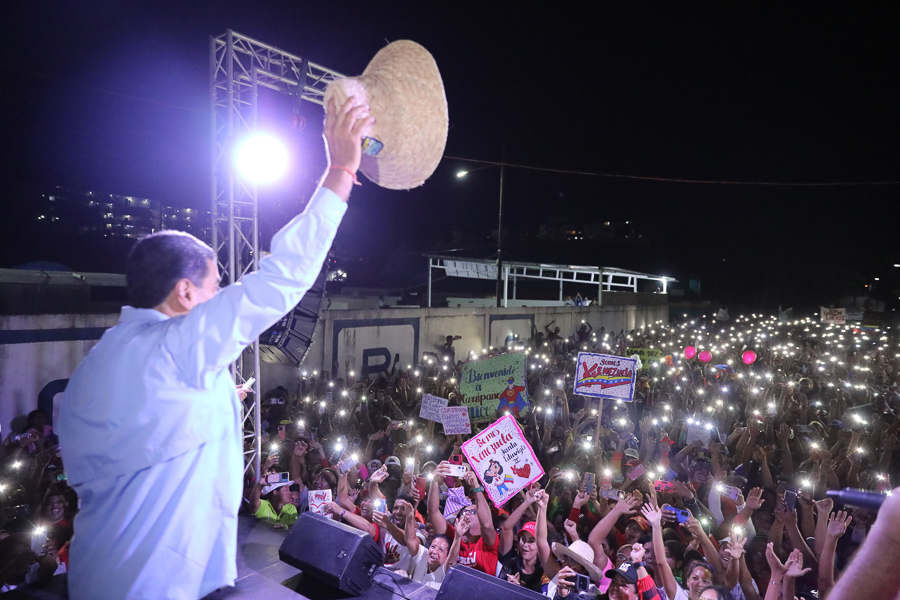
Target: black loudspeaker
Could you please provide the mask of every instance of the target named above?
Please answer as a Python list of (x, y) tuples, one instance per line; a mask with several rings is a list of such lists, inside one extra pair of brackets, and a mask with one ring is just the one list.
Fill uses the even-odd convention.
[(264, 362), (297, 367), (302, 363), (310, 347), (324, 296), (327, 271), (324, 267), (314, 285), (310, 288), (296, 307), (260, 336), (260, 359)]
[(376, 570), (383, 565), (384, 557), (382, 549), (368, 533), (317, 514), (305, 511), (294, 525), (279, 550), (280, 560), (302, 571), (304, 576), (309, 576), (349, 594), (358, 595), (371, 587)]
[(461, 598), (466, 598), (490, 600), (546, 600), (546, 596), (466, 566), (454, 566), (446, 576), (436, 596), (436, 600), (457, 600)]

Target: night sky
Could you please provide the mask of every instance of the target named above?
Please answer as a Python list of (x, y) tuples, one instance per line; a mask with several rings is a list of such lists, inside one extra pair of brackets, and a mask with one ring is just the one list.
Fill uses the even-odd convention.
[[(590, 8), (588, 3), (192, 2), (12, 2), (4, 4), (1, 72), (5, 80), (0, 127), (4, 160), (0, 176), (6, 206), (0, 267), (57, 256), (27, 236), (15, 190), (34, 182), (152, 198), (185, 207), (209, 207), (208, 39), (229, 28), (349, 75), (361, 73), (370, 58), (389, 41), (411, 38), (431, 50), (442, 73), (451, 112), (447, 156), (497, 161), (505, 154), (508, 163), (577, 171), (682, 179), (772, 182), (900, 182), (900, 85), (899, 9), (820, 3), (774, 6), (733, 2), (726, 6), (621, 4), (621, 10)], [(503, 210), (510, 258), (613, 266), (702, 281), (703, 299), (745, 306), (817, 306), (847, 294), (863, 295), (865, 284), (880, 276), (876, 295), (897, 305), (900, 255), (896, 240), (898, 185), (821, 187), (708, 185), (555, 174), (507, 168)], [(356, 190), (335, 247), (348, 261), (364, 256), (368, 273), (382, 274), (385, 281), (422, 282), (426, 272), (418, 252), (461, 248), (466, 256), (489, 256), (494, 243), (499, 170), (486, 168), (460, 181), (454, 173), (474, 166), (446, 159), (424, 187), (408, 192), (385, 191), (366, 181)], [(534, 240), (538, 226), (557, 216), (633, 222), (643, 242), (613, 247), (585, 244), (547, 245)], [(260, 207), (271, 230), (302, 206), (311, 173), (321, 167), (321, 145), (314, 126), (295, 140), (298, 168), (281, 189), (263, 190)], [(274, 123), (290, 112), (281, 98), (262, 101)], [(69, 248), (66, 262), (78, 268), (78, 248)]]

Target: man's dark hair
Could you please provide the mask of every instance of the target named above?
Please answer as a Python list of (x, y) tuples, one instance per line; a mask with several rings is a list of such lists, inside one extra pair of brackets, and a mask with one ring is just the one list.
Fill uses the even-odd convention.
[(163, 231), (146, 237), (135, 244), (126, 262), (127, 298), (130, 305), (136, 308), (154, 308), (163, 302), (180, 279), (187, 279), (199, 287), (208, 273), (207, 260), (215, 260), (216, 256), (211, 248), (190, 234), (177, 231)]

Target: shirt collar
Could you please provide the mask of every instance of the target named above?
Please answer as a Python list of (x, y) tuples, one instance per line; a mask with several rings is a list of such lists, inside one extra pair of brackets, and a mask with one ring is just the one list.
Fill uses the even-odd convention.
[(119, 323), (138, 322), (146, 322), (163, 321), (170, 318), (161, 312), (154, 309), (143, 309), (126, 306), (122, 306)]

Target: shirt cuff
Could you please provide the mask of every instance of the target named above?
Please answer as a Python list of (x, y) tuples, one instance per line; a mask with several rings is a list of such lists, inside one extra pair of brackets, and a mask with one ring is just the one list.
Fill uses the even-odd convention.
[(320, 187), (314, 194), (307, 206), (305, 212), (317, 212), (324, 216), (335, 225), (339, 225), (347, 209), (347, 203), (342, 200), (337, 194), (330, 189), (325, 187)]

